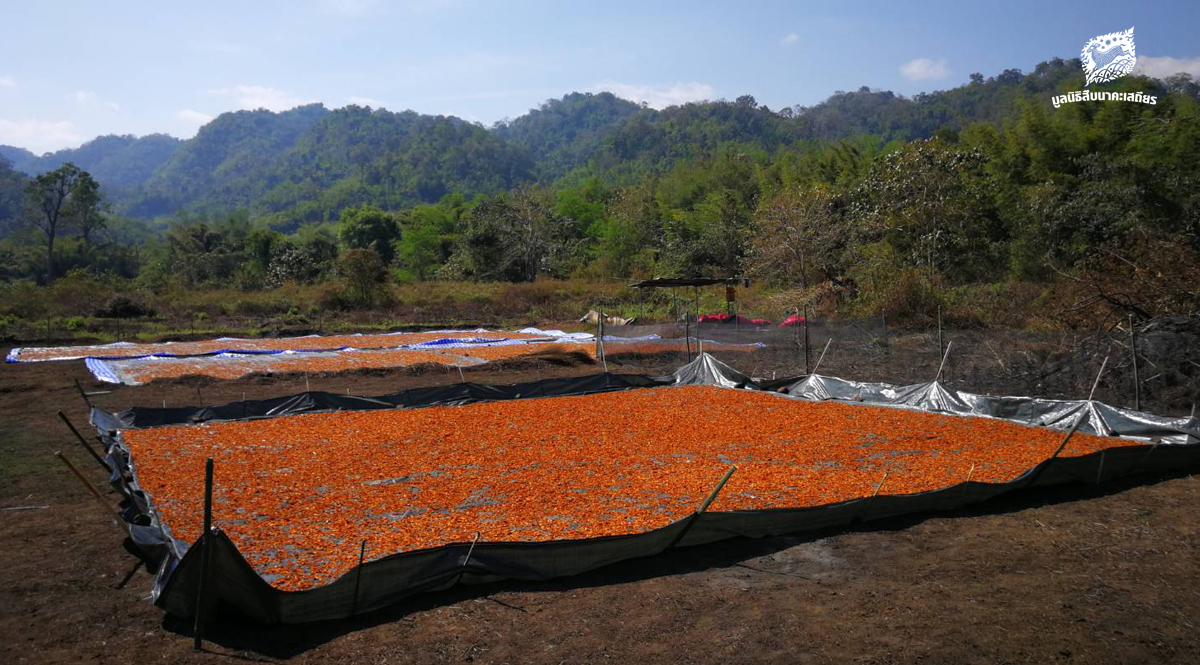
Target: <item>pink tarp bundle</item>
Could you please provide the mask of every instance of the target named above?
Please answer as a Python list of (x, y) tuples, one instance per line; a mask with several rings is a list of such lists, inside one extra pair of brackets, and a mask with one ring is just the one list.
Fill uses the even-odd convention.
[(719, 313), (715, 314), (708, 314), (700, 315), (698, 319), (698, 323), (736, 323), (751, 325), (768, 325), (772, 322), (764, 319), (749, 319), (740, 315), (732, 316), (726, 313)]

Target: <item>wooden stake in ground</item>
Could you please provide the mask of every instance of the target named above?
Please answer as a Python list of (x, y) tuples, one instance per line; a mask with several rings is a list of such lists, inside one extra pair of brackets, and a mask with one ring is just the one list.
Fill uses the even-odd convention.
[(818, 370), (832, 341), (832, 336), (827, 342), (822, 351), (819, 357), (817, 362), (812, 371), (812, 374), (817, 374), (817, 370)]
[(935, 382), (939, 381), (942, 375), (947, 359), (949, 355), (952, 344), (951, 341), (947, 346), (942, 357), (937, 374), (934, 379), (934, 383)]
[(1091, 390), (1088, 397), (1088, 401), (1092, 401), (1095, 393), (1105, 369), (1109, 358), (1106, 356), (1103, 361), (1100, 369), (1098, 372)]
[(355, 585), (353, 598), (351, 616), (356, 615), (359, 601), (359, 593), (361, 581), (361, 576), (364, 562), (367, 540), (364, 539), (361, 544), (358, 565), (356, 569)]
[(685, 536), (690, 530), (699, 516), (707, 510), (715, 500), (720, 492), (738, 468), (735, 464), (725, 474), (698, 509), (698, 510), (687, 518), (687, 522), (679, 533), (665, 549), (670, 549), (682, 541)]
[(1131, 355), (1133, 371), (1134, 389), (1134, 409), (1140, 411), (1141, 407), (1140, 402), (1140, 382), (1137, 351), (1137, 336), (1132, 315), (1129, 315), (1128, 320), (1130, 329), (1131, 341)]
[(803, 327), (803, 340), (805, 364), (805, 375), (810, 375), (809, 345), (809, 338), (808, 315), (807, 305), (804, 306)]
[(1077, 418), (1065, 436), (1060, 445), (1053, 455), (1043, 463), (1039, 465), (1031, 475), (1025, 486), (1027, 488), (1032, 486), (1040, 476), (1043, 471), (1059, 456), (1081, 424), (1086, 419), (1087, 415), (1086, 410)]
[(60, 409), (57, 414), (70, 430), (80, 443), (90, 455), (106, 472), (111, 473), (112, 469), (107, 463), (91, 446), (78, 431), (64, 413)]
[(61, 451), (56, 451), (55, 455), (72, 473), (76, 478), (89, 492), (95, 499), (116, 522), (119, 527), (123, 524), (123, 521), (117, 512), (102, 496), (99, 492), (65, 456)]
[(198, 578), (196, 597), (194, 624), (194, 638), (193, 647), (196, 652), (202, 650), (203, 630), (203, 618), (205, 607), (205, 595), (211, 560), (212, 536), (212, 499), (213, 477), (213, 459), (209, 457), (206, 461), (205, 473), (203, 533), (197, 541), (202, 547), (201, 553), (202, 557), (200, 574)]

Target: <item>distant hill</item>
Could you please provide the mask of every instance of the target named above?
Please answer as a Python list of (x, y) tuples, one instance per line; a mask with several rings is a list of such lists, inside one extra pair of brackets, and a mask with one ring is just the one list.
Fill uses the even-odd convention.
[(73, 149), (65, 149), (39, 156), (25, 149), (11, 146), (0, 146), (0, 154), (9, 160), (15, 169), (29, 175), (36, 175), (53, 170), (67, 162), (71, 162), (95, 176), (107, 189), (129, 189), (145, 183), (157, 169), (161, 167), (184, 142), (179, 139), (163, 134), (152, 134), (143, 137), (108, 135), (99, 137)]
[(345, 206), (366, 203), (397, 209), (435, 200), (452, 191), (468, 196), (506, 190), (523, 181), (551, 182), (575, 173), (612, 180), (669, 169), (677, 161), (703, 155), (729, 144), (769, 152), (818, 142), (871, 134), (885, 141), (924, 138), (944, 130), (960, 130), (976, 122), (998, 124), (1013, 116), (1024, 101), (1047, 105), (1050, 93), (1083, 86), (1079, 61), (1055, 59), (1040, 64), (1029, 74), (1012, 69), (990, 78), (974, 74), (966, 85), (910, 97), (868, 88), (836, 93), (815, 106), (770, 110), (747, 95), (731, 101), (696, 102), (657, 110), (606, 93), (571, 93), (489, 129), (457, 118), (352, 106), (332, 111), (317, 103), (278, 113), (262, 110), (224, 113), (201, 128), (195, 137), (183, 142), (165, 135), (100, 137), (76, 149), (37, 156), (24, 149), (0, 145), (0, 153), (26, 174), (41, 173), (69, 160), (97, 176), (117, 212), (148, 219), (184, 211), (227, 212), (241, 208), (283, 227), (332, 218)]
[(280, 113), (258, 110), (223, 114), (206, 125), (174, 154), (124, 207), (129, 214), (146, 217), (167, 214), (180, 209), (220, 212), (242, 207), (260, 215), (275, 213), (293, 224), (335, 217), (343, 207), (368, 202), (394, 209), (434, 201), (451, 192), (490, 193), (511, 187), (530, 176), (532, 163), (525, 152), (478, 126), (453, 117), (421, 115), (411, 111), (399, 113), (353, 106), (331, 111), (316, 103)]

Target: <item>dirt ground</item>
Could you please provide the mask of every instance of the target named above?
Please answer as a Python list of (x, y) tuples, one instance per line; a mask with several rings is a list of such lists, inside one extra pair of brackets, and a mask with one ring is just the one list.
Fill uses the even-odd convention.
[[(0, 553), (0, 662), (219, 662), (226, 659), (260, 662), (600, 662), (1107, 663), (1200, 662), (1200, 480), (1190, 468), (1167, 475), (1134, 475), (1099, 486), (1080, 484), (1017, 493), (959, 511), (869, 522), (850, 529), (757, 540), (738, 539), (618, 564), (580, 576), (539, 584), (507, 582), (419, 596), (387, 610), (349, 620), (301, 626), (259, 626), (227, 617), (211, 629), (206, 653), (193, 653), (189, 624), (165, 615), (147, 600), (151, 577), (122, 546), (123, 534), (52, 456), (60, 448), (98, 485), (104, 478), (55, 415), (60, 408), (86, 433), (86, 411), (72, 381), (77, 378), (88, 390), (101, 390), (80, 361), (0, 366)], [(1095, 369), (1054, 369), (1062, 361), (1037, 349), (1053, 341), (974, 333), (951, 337), (964, 348), (946, 377), (953, 387), (985, 392), (1085, 397)], [(929, 334), (894, 336), (883, 346), (869, 336), (834, 347), (820, 373), (902, 383), (931, 378), (941, 360)], [(216, 403), (304, 391), (305, 377), (250, 377), (231, 382), (191, 379), (116, 389), (93, 400), (112, 411), (133, 405)], [(308, 377), (312, 390), (373, 394), (460, 380), (457, 371), (417, 373), (398, 371)], [(560, 359), (467, 370), (467, 380), (501, 383), (597, 372), (597, 366)], [(748, 374), (783, 376), (804, 365), (794, 350), (771, 350), (725, 357)], [(1181, 381), (1143, 396), (1143, 409), (1185, 415), (1192, 385)], [(631, 364), (615, 356), (612, 371), (661, 371), (673, 367), (680, 357), (643, 358)], [(1096, 398), (1125, 406), (1131, 399), (1118, 371), (1101, 383)]]

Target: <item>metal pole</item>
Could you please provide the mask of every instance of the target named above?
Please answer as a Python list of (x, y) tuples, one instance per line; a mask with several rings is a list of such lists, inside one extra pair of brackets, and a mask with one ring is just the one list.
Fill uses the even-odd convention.
[(1137, 336), (1132, 315), (1129, 315), (1128, 319), (1130, 328), (1131, 342), (1131, 353), (1133, 370), (1134, 384), (1135, 410), (1140, 411), (1141, 407), (1140, 400), (1140, 383), (1137, 353)]
[(193, 647), (195, 651), (202, 651), (204, 602), (211, 557), (212, 511), (213, 465), (212, 458), (207, 458), (205, 469), (204, 508), (203, 533), (196, 543), (202, 546), (201, 552), (202, 558), (196, 596), (194, 624), (194, 638)]
[(95, 461), (107, 472), (111, 473), (112, 469), (96, 451), (91, 446), (77, 430), (62, 410), (58, 410), (57, 414)]

